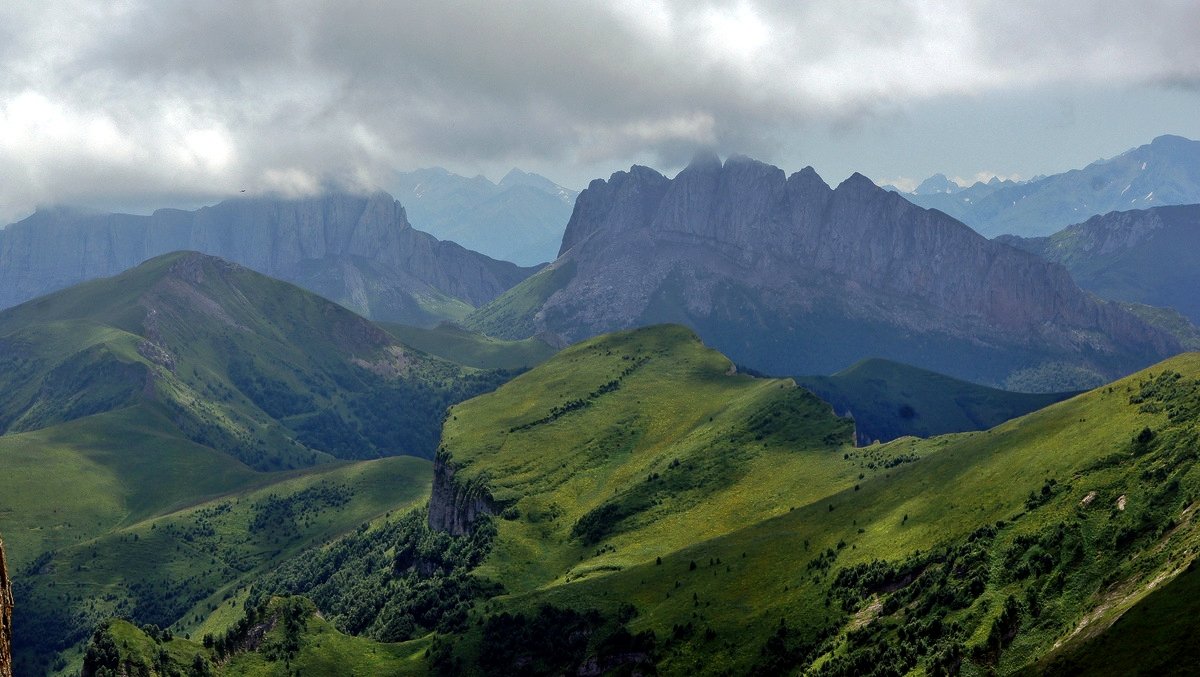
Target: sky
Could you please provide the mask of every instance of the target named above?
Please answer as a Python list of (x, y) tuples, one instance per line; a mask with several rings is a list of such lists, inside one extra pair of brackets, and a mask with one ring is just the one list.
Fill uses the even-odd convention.
[(14, 221), (49, 203), (144, 212), (158, 206), (197, 206), (241, 191), (301, 194), (329, 188), (386, 188), (393, 173), (431, 165), (497, 179), (515, 165), (576, 189), (637, 162), (672, 174), (699, 149), (746, 154), (793, 171), (811, 164), (832, 185), (854, 172), (905, 188), (938, 171), (966, 181), (993, 176), (1024, 178), (1063, 171), (1141, 145), (1166, 132), (1200, 139), (1200, 2), (1159, 0), (887, 2), (872, 0), (641, 0), (378, 2), (347, 0), (113, 0), (4, 0), (0, 13), (0, 224)]

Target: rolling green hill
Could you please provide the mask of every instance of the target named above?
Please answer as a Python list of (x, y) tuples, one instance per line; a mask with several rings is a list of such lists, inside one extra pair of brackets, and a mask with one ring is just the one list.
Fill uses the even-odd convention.
[[(442, 665), (487, 667), (486, 655), (538, 653), (504, 641), (573, 611), (593, 636), (560, 666), (604, 654), (603, 635), (625, 638), (654, 633), (639, 652), (668, 674), (792, 670), (807, 666), (818, 674), (893, 674), (919, 667), (929, 673), (956, 666), (966, 673), (1017, 670), (1052, 650), (1056, 642), (1105, 625), (1188, 564), (1199, 542), (1191, 518), (1200, 487), (1195, 448), (1200, 410), (1200, 355), (1192, 354), (984, 432), (896, 442), (876, 448), (809, 455), (792, 468), (778, 464), (749, 476), (741, 492), (707, 492), (700, 510), (708, 518), (689, 524), (685, 492), (668, 490), (656, 496), (643, 523), (609, 512), (608, 531), (590, 544), (576, 526), (594, 503), (623, 505), (599, 479), (611, 477), (607, 464), (584, 461), (595, 468), (581, 484), (561, 480), (561, 469), (521, 447), (493, 425), (491, 435), (460, 432), (448, 421), (445, 445), (455, 462), (466, 448), (455, 482), (483, 476), (498, 509), (508, 496), (521, 496), (513, 513), (501, 512), (496, 548), (478, 572), (501, 583), (509, 594), (484, 607), (481, 629), (453, 642)], [(543, 456), (562, 449), (559, 465), (579, 462), (595, 430), (584, 425), (585, 437), (537, 445)], [(485, 421), (479, 408), (517, 391), (514, 385), (455, 408), (460, 427), (471, 429)], [(785, 488), (773, 499), (775, 511), (743, 511), (749, 495), (771, 486)], [(561, 508), (555, 520), (521, 507), (532, 498)], [(542, 372), (569, 352), (522, 378), (547, 376), (545, 384), (563, 385)], [(664, 383), (689, 403), (707, 399)], [(543, 435), (574, 427), (554, 421)], [(742, 524), (712, 516), (746, 515)], [(615, 496), (636, 491), (628, 480)]]
[(51, 669), (77, 672), (81, 658), (78, 645), (88, 639), (94, 627), (109, 617), (128, 618), (200, 637), (204, 624), (221, 626), (223, 616), (241, 616), (236, 592), (314, 545), (321, 544), (394, 510), (407, 511), (427, 500), (432, 466), (425, 459), (395, 457), (364, 462), (328, 464), (309, 470), (261, 475), (255, 486), (149, 518), (130, 522), (97, 535), (45, 552), (19, 570), (16, 589), (22, 604), (15, 630), (19, 674), (38, 674)]
[(494, 387), (504, 376), (467, 369), (408, 348), (370, 322), (320, 297), (222, 260), (193, 252), (161, 256), (121, 275), (79, 285), (0, 313), (0, 432), (23, 432), (135, 404), (159, 406), (189, 440), (224, 451), (259, 471), (301, 467), (337, 458), (368, 458), (399, 454), (431, 457), (438, 438), (441, 413), (449, 403)]
[(0, 467), (4, 467), (4, 489), (0, 494), (0, 524), (18, 580), (21, 603), (15, 630), (20, 674), (39, 674), (79, 658), (74, 649), (100, 620), (114, 614), (182, 629), (210, 621), (228, 591), (240, 589), (298, 554), (394, 509), (414, 509), (429, 493), (431, 465), (413, 456), (433, 456), (446, 406), (496, 386), (512, 374), (462, 366), (408, 347), (372, 323), (320, 297), (215, 258), (190, 252), (162, 256), (117, 277), (82, 284), (0, 313)]
[[(730, 362), (680, 326), (661, 326), (600, 337), (571, 347), (495, 391), (452, 408), (435, 465), (428, 521), (444, 533), (415, 533), (409, 517), (378, 521), (278, 569), (247, 597), (249, 613), (236, 623), (221, 611), (223, 634), (176, 652), (176, 640), (160, 641), (178, 667), (210, 659), (220, 674), (283, 674), (297, 661), (316, 666), (347, 649), (372, 668), (461, 674), (561, 673), (772, 674), (802, 672), (817, 675), (986, 674), (1052, 670), (1075, 657), (1109, 645), (1116, 662), (1133, 647), (1194, 634), (1197, 622), (1156, 590), (1185, 590), (1200, 541), (1194, 518), (1200, 490), (1200, 354), (1181, 355), (1145, 371), (986, 430), (853, 448), (850, 423), (793, 382), (737, 374)], [(348, 604), (360, 591), (341, 594), (327, 586), (332, 561), (404, 599), (402, 632), (379, 632), (387, 607)], [(451, 592), (459, 620), (438, 628), (419, 622), (421, 589), (437, 600)], [(275, 638), (250, 647), (238, 633), (257, 626)], [(271, 593), (311, 595), (319, 615), (300, 598), (270, 598)], [(350, 610), (369, 615), (351, 623)], [(408, 641), (368, 643), (370, 637)]]
[(888, 441), (905, 436), (929, 437), (947, 433), (983, 430), (1065, 399), (1077, 393), (1035, 394), (1013, 392), (985, 387), (900, 363), (879, 359), (868, 359), (832, 376), (811, 376), (797, 379), (800, 384), (831, 404), (838, 413), (852, 417), (855, 421), (856, 438), (859, 444), (869, 444), (875, 441)]

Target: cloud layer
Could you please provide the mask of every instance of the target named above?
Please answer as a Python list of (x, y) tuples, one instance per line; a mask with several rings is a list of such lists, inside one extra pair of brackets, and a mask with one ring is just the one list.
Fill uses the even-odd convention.
[(1153, 85), (1200, 88), (1200, 4), (1188, 1), (1088, 2), (851, 2), (613, 0), (413, 3), (298, 0), (43, 2), (16, 0), (0, 6), (0, 214), (15, 215), (41, 201), (107, 203), (206, 198), (243, 189), (309, 191), (325, 183), (377, 185), (394, 169), (426, 164), (541, 162), (566, 166), (646, 157), (670, 166), (699, 146), (769, 157), (781, 141), (817, 128), (847, 129), (920, 100), (1049, 86)]

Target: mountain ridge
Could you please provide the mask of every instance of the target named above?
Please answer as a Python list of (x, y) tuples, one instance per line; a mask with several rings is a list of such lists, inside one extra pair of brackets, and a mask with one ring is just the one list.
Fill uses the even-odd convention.
[(460, 317), (474, 305), (485, 303), (533, 271), (507, 262), (497, 261), (412, 228), (401, 205), (383, 191), (370, 194), (332, 193), (308, 198), (238, 197), (192, 211), (161, 209), (148, 216), (97, 213), (68, 209), (45, 209), (0, 231), (0, 307), (6, 307), (85, 280), (117, 274), (157, 255), (180, 250), (193, 250), (215, 255), (299, 285), (373, 318), (422, 324)]
[(979, 184), (949, 193), (907, 193), (904, 197), (926, 208), (936, 208), (961, 220), (988, 237), (1008, 234), (1026, 237), (1046, 236), (1096, 214), (1162, 205), (1200, 203), (1200, 142), (1167, 133), (1154, 138), (1151, 142), (1126, 151), (1114, 157), (1095, 161), (1084, 167), (1019, 183)]
[[(545, 331), (571, 341), (612, 330), (662, 322), (686, 323), (737, 362), (772, 374), (834, 373), (865, 357), (879, 356), (982, 383), (1001, 383), (1015, 372), (1065, 358), (1109, 377), (1178, 351), (1177, 341), (1111, 304), (1094, 301), (1077, 288), (1064, 268), (986, 239), (943, 213), (919, 208), (856, 172), (833, 190), (809, 167), (786, 177), (781, 169), (739, 155), (722, 162), (712, 154), (700, 156), (672, 180), (641, 165), (591, 183), (578, 199), (556, 262), (468, 317), (469, 327), (510, 339)], [(980, 365), (977, 357), (988, 352), (1007, 364)], [(938, 341), (943, 354), (931, 356), (919, 343)]]
[(1000, 241), (1036, 254), (1066, 267), (1080, 286), (1105, 298), (1172, 308), (1182, 313), (1194, 323), (1200, 323), (1200, 299), (1194, 291), (1200, 287), (1200, 205), (1175, 205), (1147, 209), (1112, 212), (1096, 216), (1046, 237), (1028, 238), (1001, 236)]

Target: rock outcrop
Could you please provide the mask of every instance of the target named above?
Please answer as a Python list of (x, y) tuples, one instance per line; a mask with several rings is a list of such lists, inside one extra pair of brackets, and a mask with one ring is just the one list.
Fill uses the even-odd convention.
[(431, 529), (446, 532), (456, 536), (468, 533), (481, 517), (494, 514), (492, 500), (486, 484), (486, 477), (481, 477), (465, 482), (456, 478), (457, 470), (448, 453), (443, 450), (435, 456), (434, 478), (429, 507), (428, 521)]
[(8, 573), (6, 558), (2, 540), (0, 540), (0, 677), (12, 677), (12, 622), (13, 604), (12, 585)]
[(195, 250), (234, 261), (262, 273), (293, 282), (376, 319), (427, 323), (440, 319), (436, 305), (484, 304), (529, 275), (534, 270), (499, 261), (411, 228), (402, 206), (387, 194), (357, 195), (340, 193), (302, 199), (238, 198), (194, 211), (163, 209), (149, 216), (86, 213), (64, 209), (45, 209), (0, 231), (0, 309), (90, 279), (114, 275), (155, 256), (177, 250)]
[[(659, 322), (682, 322), (695, 328), (705, 340), (740, 363), (774, 374), (831, 373), (866, 357), (885, 357), (976, 381), (997, 384), (1016, 371), (1058, 361), (1084, 366), (1106, 378), (1130, 371), (1179, 351), (1176, 340), (1112, 304), (1097, 301), (1079, 289), (1064, 268), (985, 238), (941, 212), (923, 209), (855, 174), (833, 190), (809, 167), (788, 177), (780, 169), (737, 155), (722, 163), (713, 155), (700, 155), (673, 180), (642, 166), (594, 182), (579, 196), (556, 263), (494, 302), (496, 307), (533, 306), (524, 327), (574, 340), (612, 330)], [(504, 334), (504, 326), (487, 326), (488, 306), (470, 319), (479, 329)]]

